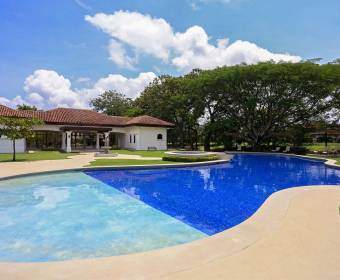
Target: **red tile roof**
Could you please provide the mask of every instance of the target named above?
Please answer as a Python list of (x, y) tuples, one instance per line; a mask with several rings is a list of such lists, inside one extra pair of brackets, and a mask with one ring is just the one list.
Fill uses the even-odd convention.
[(26, 113), (22, 111), (15, 110), (13, 109), (0, 104), (0, 116), (5, 117), (28, 117), (30, 116)]
[(160, 119), (145, 115), (141, 116), (140, 116), (132, 118), (128, 121), (127, 121), (126, 125), (130, 126), (137, 125), (156, 126), (166, 126), (164, 127), (170, 126), (168, 127), (174, 126), (173, 124), (166, 121), (160, 120)]
[(77, 109), (65, 108), (59, 108), (46, 111), (23, 111), (15, 110), (5, 106), (0, 105), (0, 116), (13, 117), (32, 117), (37, 118), (43, 121), (48, 124), (73, 125), (102, 126), (151, 126), (170, 127), (174, 126), (173, 124), (153, 117), (147, 116), (143, 116), (131, 118), (129, 117), (111, 116), (101, 113), (96, 112), (91, 110)]

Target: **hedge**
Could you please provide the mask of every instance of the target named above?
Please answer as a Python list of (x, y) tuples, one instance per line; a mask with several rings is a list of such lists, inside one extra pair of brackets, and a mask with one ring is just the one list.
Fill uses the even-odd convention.
[(197, 162), (212, 161), (217, 160), (220, 158), (216, 155), (212, 155), (208, 156), (195, 157), (189, 156), (165, 156), (161, 159), (164, 161), (182, 162)]

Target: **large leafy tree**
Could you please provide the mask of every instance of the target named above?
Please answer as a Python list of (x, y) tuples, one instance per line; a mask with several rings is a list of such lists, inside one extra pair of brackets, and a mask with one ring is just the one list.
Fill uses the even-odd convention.
[(109, 115), (120, 116), (125, 116), (130, 115), (130, 113), (133, 107), (132, 106), (132, 99), (128, 98), (123, 94), (116, 92), (118, 91), (108, 90), (110, 91), (106, 91), (96, 98), (92, 100), (91, 99), (90, 105), (97, 111), (105, 113)]
[(17, 160), (16, 159), (16, 140), (25, 138), (26, 139), (33, 137), (34, 133), (33, 132), (33, 127), (36, 126), (41, 125), (44, 123), (42, 121), (32, 118), (24, 118), (4, 117), (0, 117), (0, 134), (3, 135), (7, 136), (7, 138), (11, 139), (13, 144), (13, 161)]
[(271, 63), (263, 63), (261, 64), (246, 66), (242, 65), (217, 69), (212, 71), (215, 81), (219, 88), (223, 90), (223, 98), (218, 100), (223, 111), (224, 118), (229, 119), (242, 137), (256, 148), (271, 139), (276, 133), (281, 132), (298, 125), (305, 125), (315, 118), (332, 108), (331, 95), (332, 97), (339, 87), (340, 68), (333, 68), (330, 75), (330, 70), (327, 65), (322, 66), (310, 63), (281, 63), (277, 64)]
[(187, 82), (190, 77), (182, 77), (176, 78), (169, 76), (160, 76), (153, 81), (142, 93), (140, 97), (135, 100), (135, 105), (143, 113), (175, 123), (175, 128), (169, 131), (169, 139), (172, 144), (183, 147), (187, 144), (193, 148), (197, 146), (198, 134), (198, 119), (200, 114), (197, 113), (193, 105), (193, 101), (187, 93)]

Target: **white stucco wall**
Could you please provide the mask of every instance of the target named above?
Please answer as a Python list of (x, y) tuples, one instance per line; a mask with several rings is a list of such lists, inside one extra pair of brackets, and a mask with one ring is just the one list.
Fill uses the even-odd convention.
[[(125, 128), (125, 132), (123, 135), (123, 148), (136, 150), (140, 150), (140, 128), (138, 127), (127, 127), (129, 128)], [(131, 142), (130, 140), (131, 138)]]
[(64, 126), (56, 125), (44, 124), (46, 125), (38, 126), (34, 127), (33, 130), (40, 131), (60, 131), (60, 127), (66, 127)]
[[(147, 150), (150, 148), (154, 148), (158, 150), (167, 150), (167, 129), (160, 127), (153, 127), (131, 126), (133, 127), (124, 128), (124, 134), (121, 134), (120, 139), (120, 147), (123, 148), (137, 150)], [(158, 134), (162, 134), (162, 140), (158, 140), (157, 137)], [(131, 141), (129, 140), (131, 135)]]
[[(148, 150), (149, 147), (154, 147), (158, 150), (166, 150), (167, 148), (167, 130), (166, 128), (158, 127), (140, 127), (140, 133), (139, 131), (140, 136), (140, 140), (139, 147), (140, 150)], [(162, 134), (162, 140), (158, 140), (157, 137), (158, 134)]]
[[(0, 139), (0, 154), (7, 153), (12, 153), (13, 151), (13, 145), (12, 140), (8, 139), (3, 136)], [(16, 152), (19, 153), (24, 153), (26, 150), (26, 144), (25, 139), (18, 139), (20, 140), (16, 140)]]

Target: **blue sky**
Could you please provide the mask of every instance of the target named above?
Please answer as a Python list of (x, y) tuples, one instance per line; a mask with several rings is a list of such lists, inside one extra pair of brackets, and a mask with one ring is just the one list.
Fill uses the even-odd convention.
[(157, 75), (164, 73), (177, 75), (185, 73), (196, 67), (207, 69), (222, 65), (230, 65), (242, 62), (253, 63), (270, 59), (295, 61), (308, 58), (321, 57), (327, 62), (340, 56), (340, 0), (319, 1), (225, 0), (148, 0), (144, 1), (138, 0), (30, 0), (24, 1), (0, 0), (0, 103), (12, 106), (24, 102), (33, 104), (43, 108), (61, 106), (86, 107), (89, 100), (107, 89), (116, 89), (132, 97), (136, 97), (143, 88)]

